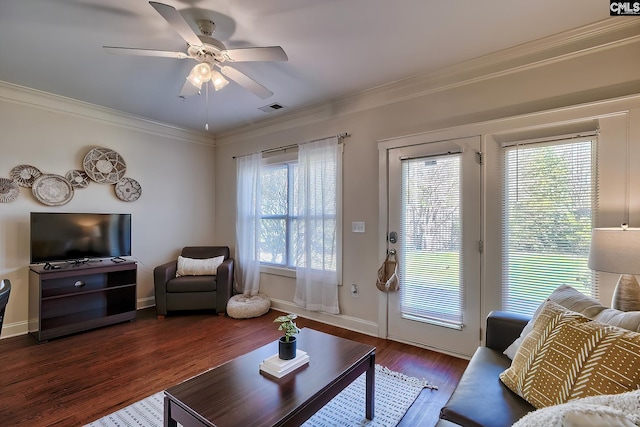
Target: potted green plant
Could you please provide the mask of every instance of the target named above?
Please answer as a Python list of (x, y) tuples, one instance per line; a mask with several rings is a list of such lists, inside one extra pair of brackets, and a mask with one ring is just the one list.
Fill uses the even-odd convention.
[(283, 360), (295, 359), (296, 355), (297, 344), (295, 335), (301, 331), (294, 322), (298, 315), (294, 314), (289, 314), (287, 315), (279, 316), (274, 321), (274, 323), (281, 323), (277, 329), (284, 332), (284, 336), (279, 338), (279, 358)]

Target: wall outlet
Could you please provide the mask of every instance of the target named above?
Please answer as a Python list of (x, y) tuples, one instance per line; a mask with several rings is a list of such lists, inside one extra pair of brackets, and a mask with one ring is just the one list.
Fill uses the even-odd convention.
[(359, 296), (359, 292), (358, 285), (354, 284), (352, 284), (351, 287), (351, 293), (352, 297), (356, 298)]

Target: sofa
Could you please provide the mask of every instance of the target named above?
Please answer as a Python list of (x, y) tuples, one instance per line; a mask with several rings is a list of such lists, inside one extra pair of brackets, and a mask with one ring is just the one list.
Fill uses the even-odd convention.
[[(531, 418), (536, 408), (506, 386), (500, 379), (500, 374), (512, 365), (512, 359), (527, 333), (531, 333), (535, 320), (549, 301), (576, 317), (589, 318), (606, 329), (612, 326), (619, 330), (627, 331), (637, 343), (640, 330), (640, 312), (625, 312), (605, 307), (596, 300), (582, 294), (569, 286), (563, 285), (556, 289), (534, 314), (534, 322), (530, 322), (531, 317), (502, 311), (494, 311), (489, 314), (486, 323), (485, 346), (479, 347), (472, 357), (459, 383), (447, 403), (441, 410), (438, 427), (462, 426), (466, 427), (489, 426), (502, 427), (510, 426), (529, 413)], [(503, 353), (508, 347), (511, 358)]]
[(518, 338), (531, 317), (503, 311), (493, 311), (487, 316), (485, 346), (479, 347), (471, 359), (460, 381), (446, 405), (441, 409), (439, 427), (459, 425), (467, 427), (476, 426), (510, 426), (535, 408), (504, 385), (498, 378), (499, 374), (510, 366), (512, 360), (502, 353), (510, 344)]

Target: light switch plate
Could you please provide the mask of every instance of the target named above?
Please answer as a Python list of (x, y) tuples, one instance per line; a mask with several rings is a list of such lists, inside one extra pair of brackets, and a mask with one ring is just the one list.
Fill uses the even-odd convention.
[(364, 233), (365, 231), (365, 222), (361, 221), (353, 221), (352, 224), (352, 232), (357, 233)]

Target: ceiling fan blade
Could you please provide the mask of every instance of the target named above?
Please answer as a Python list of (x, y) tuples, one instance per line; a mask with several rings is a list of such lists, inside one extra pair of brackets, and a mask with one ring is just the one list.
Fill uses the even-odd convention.
[(222, 74), (234, 81), (260, 98), (264, 99), (268, 98), (273, 95), (273, 92), (261, 85), (254, 80), (238, 70), (234, 68), (227, 66), (221, 66), (220, 69)]
[(172, 26), (185, 41), (191, 45), (198, 46), (202, 45), (202, 43), (195, 32), (193, 30), (178, 11), (173, 7), (168, 5), (156, 2), (149, 2), (150, 5)]
[(257, 61), (287, 61), (288, 58), (284, 50), (279, 46), (272, 46), (270, 47), (258, 47), (246, 48), (228, 49), (222, 52), (223, 56), (228, 60), (234, 62)]
[(103, 47), (105, 51), (110, 54), (114, 54), (132, 56), (138, 56), (161, 57), (171, 58), (182, 59), (188, 58), (188, 55), (182, 52), (167, 51), (147, 49), (122, 47), (104, 46)]
[(185, 79), (185, 82), (181, 91), (179, 95), (181, 97), (185, 97), (197, 95), (199, 93), (199, 89), (190, 82), (189, 81)]

